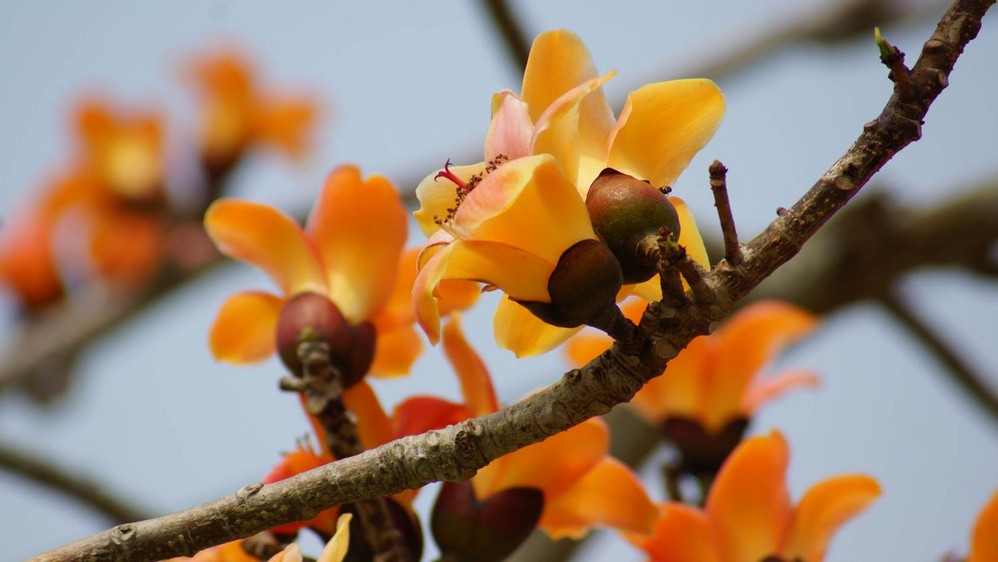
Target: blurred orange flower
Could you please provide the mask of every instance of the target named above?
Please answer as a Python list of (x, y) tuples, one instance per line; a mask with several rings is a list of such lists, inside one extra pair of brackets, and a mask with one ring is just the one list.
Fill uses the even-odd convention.
[[(601, 87), (614, 74), (598, 75), (588, 50), (577, 36), (563, 29), (540, 34), (533, 43), (523, 80), (521, 97), (507, 90), (493, 95), (491, 125), (485, 141), (485, 161), (474, 165), (449, 167), (424, 179), (416, 189), (422, 207), (414, 214), (433, 245), (447, 245), (426, 256), (415, 296), (421, 325), (435, 342), (439, 321), (433, 307), (433, 288), (441, 279), (466, 278), (488, 282), (507, 293), (496, 314), (495, 332), (498, 343), (520, 356), (542, 353), (561, 343), (578, 329), (549, 326), (512, 300), (551, 302), (547, 282), (562, 252), (576, 242), (595, 237), (583, 203), (592, 182), (606, 166), (651, 183), (650, 188), (670, 185), (714, 133), (724, 112), (723, 96), (710, 80), (682, 80), (648, 84), (631, 93), (616, 122)], [(701, 263), (706, 264), (706, 253), (691, 214), (680, 200), (672, 197), (681, 221), (680, 243)], [(661, 298), (656, 279), (633, 289), (646, 300)], [(452, 181), (437, 182), (440, 175)]]
[(28, 213), (15, 217), (12, 222), (5, 222), (0, 229), (0, 282), (19, 298), (22, 304), (29, 309), (38, 308), (58, 300), (63, 294), (62, 282), (53, 251), (51, 225), (35, 214)]
[(784, 561), (821, 562), (835, 533), (843, 524), (863, 511), (880, 495), (880, 485), (873, 479), (864, 475), (842, 475), (825, 480), (811, 487), (795, 506), (791, 505), (785, 479), (789, 456), (788, 446), (780, 433), (775, 430), (768, 435), (751, 437), (738, 446), (722, 467), (710, 490), (704, 510), (682, 504), (666, 503), (651, 537), (631, 537), (632, 543), (645, 551), (653, 562), (735, 562)]
[(210, 167), (230, 167), (247, 151), (257, 145), (269, 145), (295, 158), (303, 156), (307, 147), (307, 141), (316, 120), (317, 109), (313, 101), (302, 97), (278, 97), (263, 91), (255, 81), (249, 64), (237, 51), (229, 50), (196, 58), (191, 67), (191, 75), (202, 94), (204, 102), (201, 125), (201, 144), (203, 157)]
[(998, 560), (998, 492), (996, 492), (981, 511), (974, 525), (972, 534), (970, 551), (966, 562), (993, 562)]
[[(520, 487), (540, 489), (544, 496), (543, 510), (538, 526), (554, 538), (582, 536), (595, 526), (600, 525), (637, 533), (648, 533), (658, 512), (637, 476), (623, 464), (609, 456), (609, 430), (600, 418), (592, 418), (573, 428), (498, 459), (479, 471), (471, 480), (476, 497), (482, 501), (502, 491)], [(471, 417), (494, 413), (499, 409), (489, 374), (483, 362), (464, 337), (458, 318), (454, 316), (443, 328), (443, 348), (458, 376), (464, 403), (458, 404), (427, 396), (412, 398), (398, 405), (392, 416), (396, 436), (410, 435), (445, 426)]]

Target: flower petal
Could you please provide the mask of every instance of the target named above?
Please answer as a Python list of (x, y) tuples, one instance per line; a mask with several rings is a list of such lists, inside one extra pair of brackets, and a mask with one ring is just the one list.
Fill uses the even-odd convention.
[(373, 390), (366, 381), (362, 380), (344, 391), (343, 398), (344, 405), (355, 415), (358, 421), (357, 428), (361, 442), (365, 449), (371, 449), (393, 440), (391, 423)]
[(368, 374), (377, 377), (392, 377), (406, 375), (410, 372), (412, 365), (421, 354), (423, 349), (423, 343), (417, 332), (412, 325), (407, 324), (386, 332), (378, 331), (374, 360), (368, 370)]
[(628, 539), (634, 544), (648, 553), (651, 560), (655, 562), (722, 562), (712, 535), (709, 520), (704, 512), (693, 507), (677, 503), (665, 503), (662, 507), (663, 513), (656, 523), (651, 537), (629, 535)]
[[(456, 202), (458, 186), (446, 178), (438, 178), (438, 173), (445, 171), (441, 169), (424, 178), (417, 186), (415, 192), (421, 208), (412, 214), (425, 235), (430, 236), (440, 228), (436, 220), (445, 220), (448, 216), (448, 210), (457, 206)], [(449, 171), (466, 184), (474, 176), (484, 172), (486, 165), (485, 161), (477, 164), (458, 166), (449, 166)]]
[(336, 527), (336, 531), (319, 556), (316, 562), (341, 562), (345, 559), (349, 546), (349, 526), (352, 516), (349, 512), (341, 515), (337, 521)]
[(881, 489), (876, 480), (864, 475), (845, 475), (822, 481), (809, 489), (801, 499), (793, 514), (793, 520), (784, 548), (780, 554), (787, 559), (798, 559), (816, 562), (823, 560), (830, 540), (842, 524), (859, 514), (880, 495)]
[[(699, 232), (694, 218), (687, 205), (680, 197), (669, 197), (670, 201), (676, 209), (680, 223), (680, 234), (679, 243), (684, 246), (689, 256), (707, 270), (710, 270), (710, 261), (702, 238)], [(633, 286), (633, 294), (648, 302), (656, 302), (662, 299), (660, 278), (656, 275), (649, 280)], [(684, 287), (688, 288), (687, 282), (683, 280)]]
[[(530, 148), (532, 154), (548, 153), (555, 156), (584, 199), (592, 182), (605, 167), (609, 132), (612, 125), (612, 114), (603, 96), (602, 85), (615, 76), (615, 71), (600, 77), (591, 79), (568, 91), (552, 103), (537, 120)], [(592, 110), (593, 106), (604, 109), (600, 112)]]
[(774, 301), (765, 301), (753, 304), (734, 315), (713, 337), (717, 338), (716, 365), (712, 370), (706, 397), (704, 425), (709, 429), (718, 429), (728, 422), (730, 417), (739, 413), (747, 389), (751, 381), (774, 356), (788, 344), (805, 336), (815, 328), (818, 320), (814, 315), (790, 304)]
[(499, 408), (489, 372), (481, 358), (470, 345), (462, 330), (459, 316), (455, 315), (445, 324), (443, 331), (443, 344), (444, 352), (458, 376), (461, 388), (461, 392), (470, 415), (475, 417), (496, 412)]
[(553, 157), (545, 154), (517, 159), (502, 165), (490, 173), (465, 199), (455, 214), (454, 223), (456, 229), (477, 240), (494, 241), (525, 250), (555, 264), (563, 252), (580, 240), (596, 238), (584, 202)]
[(268, 100), (255, 105), (250, 130), (254, 140), (274, 146), (293, 158), (300, 158), (305, 155), (308, 144), (309, 137), (317, 119), (318, 109), (310, 99)]
[(529, 357), (545, 353), (553, 349), (578, 332), (582, 328), (561, 328), (550, 325), (542, 321), (521, 305), (505, 296), (499, 303), (493, 322), (493, 329), (498, 345), (504, 349), (510, 350), (518, 357)]
[(555, 265), (525, 251), (496, 242), (470, 241), (456, 241), (435, 252), (422, 268), (417, 276), (413, 291), (413, 299), (418, 322), (434, 345), (439, 339), (439, 314), (437, 302), (438, 287), (442, 280), (457, 279), (475, 280), (496, 286), (515, 298), (530, 301), (550, 301), (547, 291), (547, 282)]
[(288, 545), (280, 552), (271, 557), (267, 562), (302, 562), (303, 558), (299, 545), (296, 543), (292, 543)]
[(705, 363), (709, 360), (711, 351), (710, 342), (708, 336), (700, 336), (694, 340), (674, 358), (669, 361), (663, 374), (651, 380), (635, 395), (630, 404), (652, 423), (657, 425), (670, 416), (679, 416), (699, 420), (705, 391), (704, 380)]
[(580, 538), (595, 526), (604, 526), (635, 533), (650, 534), (660, 511), (649, 497), (641, 481), (630, 468), (613, 458), (604, 458), (601, 462), (575, 482), (564, 492), (552, 497), (545, 496), (544, 508), (539, 525), (555, 540), (565, 537)]
[(529, 152), (531, 138), (533, 133), (533, 124), (529, 115), (526, 103), (512, 92), (508, 90), (503, 90), (493, 96), (493, 114), (491, 124), (485, 140), (485, 162), (493, 161), (497, 156), (502, 155), (511, 160), (527, 156)]
[(209, 346), (216, 360), (237, 364), (252, 363), (262, 361), (274, 353), (276, 344), (276, 330), (279, 314), (284, 301), (279, 297), (263, 292), (254, 291), (237, 293), (224, 302), (212, 325), (209, 335)]
[(223, 199), (212, 203), (205, 215), (205, 227), (210, 237), (222, 253), (254, 265), (269, 275), (278, 285), (284, 294), (289, 296), (299, 292), (310, 291), (326, 294), (325, 276), (315, 252), (299, 227), (292, 219), (270, 206), (232, 199)]
[(779, 432), (773, 431), (769, 435), (752, 437), (742, 442), (726, 460), (709, 492), (706, 503), (706, 510), (712, 522), (723, 559), (727, 562), (757, 562), (778, 553), (790, 519), (791, 509), (785, 482), (789, 453), (786, 442)]
[(533, 42), (525, 69), (521, 92), (530, 109), (530, 116), (535, 124), (547, 107), (569, 90), (597, 76), (597, 71), (587, 47), (578, 36), (568, 30), (555, 30), (540, 33)]
[(394, 438), (405, 436), (421, 434), (431, 430), (444, 428), (448, 425), (455, 424), (472, 416), (465, 405), (451, 402), (436, 397), (426, 396), (415, 396), (406, 399), (395, 407), (391, 417)]
[(538, 443), (526, 447), (500, 458), (479, 471), (472, 480), (477, 498), (484, 499), (504, 489), (522, 486), (540, 489), (547, 498), (553, 498), (567, 489), (591, 470), (607, 455), (609, 448), (609, 431), (600, 418), (591, 418), (581, 424)]
[(406, 212), (394, 187), (385, 177), (374, 175), (362, 181), (360, 171), (356, 166), (345, 165), (338, 168), (330, 174), (309, 219), (307, 230), (321, 257), (329, 287), (329, 296), (349, 321), (355, 323), (369, 319), (385, 306), (394, 286), (400, 253), (407, 235), (407, 223)]
[(688, 79), (648, 84), (634, 91), (629, 95), (619, 118), (610, 135), (610, 147), (607, 165), (620, 171), (650, 182), (656, 187), (671, 186), (693, 157), (710, 139), (719, 125), (724, 113), (724, 98), (714, 82), (704, 79)]
[(998, 493), (995, 493), (981, 512), (976, 521), (973, 530), (970, 550), (967, 562), (990, 562), (998, 559), (998, 535), (995, 531), (998, 527)]
[(791, 390), (801, 387), (817, 387), (820, 383), (820, 377), (813, 372), (800, 370), (790, 370), (778, 375), (761, 379), (755, 379), (744, 394), (740, 410), (748, 419), (763, 404), (772, 400)]

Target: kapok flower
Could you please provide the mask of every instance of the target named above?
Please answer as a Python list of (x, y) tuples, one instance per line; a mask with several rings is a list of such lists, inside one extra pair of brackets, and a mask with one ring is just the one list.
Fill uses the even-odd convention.
[[(819, 380), (816, 374), (800, 370), (791, 370), (772, 377), (758, 378), (763, 369), (785, 346), (802, 338), (814, 330), (818, 321), (815, 316), (793, 305), (776, 301), (765, 301), (750, 305), (736, 313), (715, 333), (697, 338), (669, 362), (663, 374), (651, 380), (635, 395), (630, 404), (649, 422), (662, 430), (682, 451), (686, 468), (698, 472), (714, 472), (740, 440), (754, 412), (764, 403), (794, 388), (816, 385)], [(606, 350), (611, 342), (601, 334), (581, 334), (569, 342), (566, 351), (572, 365), (582, 365)], [(644, 311), (644, 303), (633, 300), (624, 305), (625, 314), (636, 320)]]
[(738, 446), (720, 470), (710, 490), (704, 510), (678, 503), (665, 503), (653, 535), (646, 537), (631, 537), (632, 542), (647, 553), (651, 562), (822, 562), (830, 540), (842, 525), (866, 509), (881, 493), (877, 481), (865, 475), (843, 475), (827, 479), (811, 487), (795, 506), (791, 505), (785, 479), (789, 458), (788, 445), (779, 432), (774, 431), (767, 435), (751, 437)]
[(4, 224), (0, 234), (0, 283), (8, 288), (20, 301), (26, 309), (36, 309), (56, 301), (63, 296), (63, 286), (53, 250), (53, 235), (50, 224), (35, 213), (27, 213), (19, 216)]
[[(422, 207), (414, 214), (433, 244), (457, 245), (454, 250), (437, 250), (425, 259), (415, 295), (420, 322), (432, 340), (436, 339), (438, 318), (432, 307), (433, 284), (448, 278), (471, 278), (494, 285), (506, 293), (495, 318), (496, 341), (521, 356), (548, 351), (576, 330), (549, 326), (513, 301), (551, 302), (547, 281), (560, 255), (574, 243), (596, 237), (587, 216), (578, 211), (594, 180), (607, 167), (650, 183), (648, 189), (670, 185), (713, 134), (723, 114), (724, 104), (720, 91), (710, 80), (682, 80), (649, 84), (632, 92), (616, 122), (601, 87), (614, 73), (598, 76), (590, 55), (579, 37), (562, 29), (539, 35), (533, 45), (525, 72), (521, 97), (505, 90), (493, 96), (492, 121), (485, 143), (485, 162), (469, 166), (449, 167), (424, 179), (416, 189)], [(690, 213), (680, 199), (672, 198), (682, 227), (679, 240), (696, 260), (706, 264), (706, 253)], [(650, 301), (661, 297), (654, 279), (635, 290)], [(542, 186), (529, 185), (543, 176)], [(450, 180), (437, 182), (440, 175)]]
[[(479, 471), (471, 480), (475, 496), (481, 503), (510, 490), (526, 488), (538, 490), (543, 494), (543, 506), (538, 525), (554, 538), (582, 536), (595, 526), (600, 525), (637, 533), (648, 533), (658, 513), (637, 476), (626, 466), (609, 456), (609, 430), (600, 418), (593, 418), (573, 428), (498, 459)], [(464, 403), (458, 404), (427, 396), (412, 398), (397, 406), (392, 417), (396, 436), (419, 433), (476, 416), (497, 412), (499, 408), (487, 369), (462, 334), (456, 315), (443, 329), (443, 348), (458, 376)]]
[(202, 156), (210, 171), (218, 172), (232, 166), (253, 145), (270, 145), (293, 157), (299, 157), (304, 154), (311, 129), (315, 121), (317, 112), (314, 102), (304, 98), (279, 98), (261, 91), (259, 85), (254, 82), (253, 73), (247, 61), (235, 51), (227, 51), (199, 58), (192, 65), (193, 78), (205, 98), (201, 128)]
[(970, 550), (966, 562), (992, 562), (998, 559), (998, 492), (996, 492), (981, 511), (974, 525), (972, 533)]
[[(329, 175), (304, 231), (294, 220), (269, 206), (231, 199), (218, 200), (206, 211), (205, 226), (208, 234), (223, 253), (257, 266), (270, 276), (280, 288), (282, 296), (260, 291), (246, 291), (232, 296), (223, 305), (210, 331), (210, 347), (216, 359), (237, 364), (261, 361), (275, 352), (279, 316), (288, 304), (309, 294), (331, 302), (333, 312), (348, 328), (344, 333), (347, 349), (354, 349), (351, 340), (363, 340), (369, 350), (375, 331), (372, 322), (386, 306), (394, 288), (400, 253), (406, 237), (406, 217), (398, 193), (386, 178), (374, 175), (362, 181), (359, 169), (353, 166), (340, 166)], [(343, 373), (348, 381), (359, 380), (367, 371), (371, 356), (352, 373)], [(405, 369), (420, 352), (417, 339), (408, 351)], [(401, 351), (378, 346), (376, 354)], [(411, 330), (411, 326), (389, 326), (394, 329)]]

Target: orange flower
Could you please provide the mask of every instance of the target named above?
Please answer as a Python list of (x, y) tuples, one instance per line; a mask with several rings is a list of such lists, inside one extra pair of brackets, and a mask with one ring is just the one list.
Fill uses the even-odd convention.
[(280, 98), (260, 91), (259, 85), (254, 83), (253, 73), (247, 61), (235, 51), (226, 51), (196, 59), (192, 66), (193, 78), (205, 98), (201, 128), (201, 143), (203, 155), (210, 166), (229, 166), (236, 162), (243, 153), (256, 145), (268, 145), (279, 149), (292, 157), (301, 157), (305, 152), (308, 138), (316, 118), (317, 111), (314, 102), (304, 98)]
[(82, 142), (83, 167), (95, 178), (96, 182), (123, 200), (145, 203), (156, 203), (162, 199), (164, 183), (164, 146), (162, 126), (158, 115), (150, 112), (133, 114), (115, 114), (108, 102), (101, 100), (89, 100), (81, 104), (76, 115), (77, 130)]
[[(504, 90), (493, 97), (491, 126), (485, 141), (485, 162), (469, 166), (449, 167), (424, 179), (416, 189), (422, 207), (414, 214), (435, 248), (423, 258), (414, 296), (421, 324), (433, 342), (437, 339), (439, 317), (434, 308), (433, 291), (441, 279), (474, 279), (494, 285), (506, 293), (494, 320), (497, 342), (520, 356), (538, 354), (555, 347), (578, 329), (549, 326), (514, 301), (552, 302), (547, 283), (563, 251), (580, 241), (595, 238), (584, 204), (591, 183), (604, 168), (610, 167), (657, 186), (669, 186), (716, 130), (724, 110), (723, 96), (710, 80), (685, 80), (648, 84), (631, 93), (616, 122), (601, 87), (614, 73), (598, 76), (587, 48), (575, 34), (563, 30), (541, 33), (534, 42), (525, 71), (521, 97)], [(673, 198), (682, 226), (679, 242), (699, 261), (706, 264), (706, 253), (691, 214), (680, 200)], [(644, 298), (655, 301), (661, 296), (654, 279), (633, 289)], [(451, 181), (438, 183), (440, 174)]]
[(42, 307), (61, 298), (63, 293), (63, 286), (53, 253), (51, 225), (36, 213), (27, 213), (3, 224), (0, 230), (0, 282), (18, 297), (23, 305), (30, 309)]
[(741, 444), (726, 461), (709, 492), (704, 510), (681, 504), (666, 503), (651, 537), (630, 537), (633, 543), (649, 554), (649, 560), (657, 562), (758, 562), (762, 560), (813, 562), (822, 562), (832, 537), (842, 524), (859, 514), (880, 495), (880, 487), (874, 479), (863, 475), (844, 475), (825, 480), (810, 488), (795, 506), (791, 505), (785, 479), (789, 456), (787, 444), (779, 432), (773, 431), (769, 435), (752, 437)]
[[(753, 304), (736, 313), (716, 333), (696, 338), (670, 362), (662, 375), (649, 382), (630, 402), (646, 419), (657, 425), (672, 417), (682, 417), (695, 420), (709, 433), (717, 433), (735, 418), (748, 418), (764, 403), (793, 388), (817, 384), (819, 378), (812, 373), (796, 370), (763, 379), (757, 378), (767, 363), (787, 345), (805, 336), (815, 329), (818, 321), (812, 314), (786, 303), (767, 301)], [(581, 334), (570, 342), (566, 350), (572, 365), (583, 365), (607, 349), (611, 342), (599, 334)], [(646, 306), (638, 301), (629, 301), (624, 308), (628, 316), (637, 320)]]
[(966, 562), (993, 562), (998, 560), (998, 492), (996, 492), (981, 511), (975, 523), (972, 535), (970, 551)]
[[(241, 292), (229, 298), (222, 306), (210, 332), (210, 347), (218, 360), (239, 364), (261, 361), (274, 353), (278, 316), (285, 302), (297, 294), (312, 292), (325, 296), (337, 307), (352, 327), (373, 320), (385, 309), (396, 285), (396, 274), (407, 229), (405, 212), (395, 188), (383, 176), (372, 176), (363, 181), (356, 166), (340, 166), (329, 175), (304, 231), (294, 220), (269, 206), (239, 200), (225, 199), (214, 202), (205, 214), (205, 228), (222, 253), (258, 266), (276, 282), (283, 296), (260, 291)], [(408, 341), (408, 348), (401, 350), (378, 344), (378, 353), (405, 353), (405, 360), (391, 363), (406, 369), (420, 352), (418, 339), (401, 337), (396, 341)], [(412, 330), (411, 326), (382, 323), (379, 338), (394, 338), (393, 330)], [(402, 370), (383, 374), (404, 374)]]
[[(595, 526), (603, 525), (637, 533), (647, 533), (658, 512), (638, 478), (629, 468), (609, 456), (609, 430), (600, 418), (593, 418), (573, 428), (498, 459), (479, 471), (471, 481), (477, 497), (481, 502), (502, 491), (520, 487), (540, 489), (544, 496), (543, 511), (538, 525), (554, 538), (582, 536)], [(455, 316), (443, 329), (444, 350), (459, 378), (464, 404), (456, 404), (430, 397), (421, 397), (405, 401), (397, 407), (392, 416), (396, 435), (408, 435), (458, 422), (469, 417), (497, 412), (499, 408), (488, 372), (483, 362), (464, 337), (458, 320)]]

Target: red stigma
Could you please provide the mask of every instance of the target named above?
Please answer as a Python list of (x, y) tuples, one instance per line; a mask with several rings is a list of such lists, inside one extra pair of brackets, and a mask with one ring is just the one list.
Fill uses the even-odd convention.
[(440, 172), (434, 177), (434, 181), (442, 177), (454, 183), (461, 189), (467, 189), (467, 183), (456, 175), (456, 174), (450, 171), (451, 162), (449, 158), (445, 164), (444, 170)]

